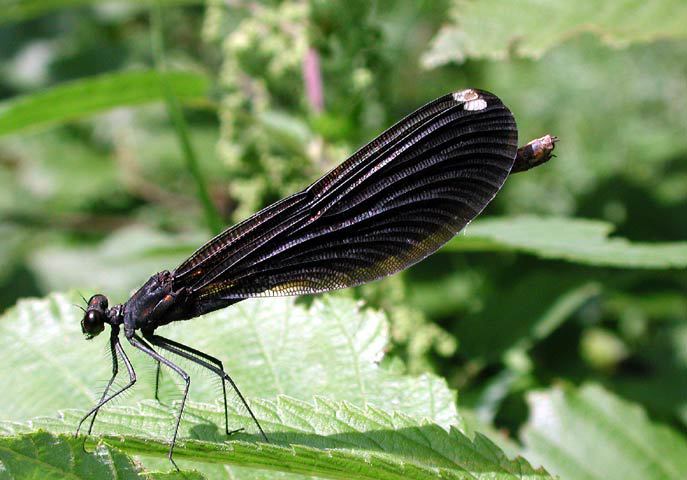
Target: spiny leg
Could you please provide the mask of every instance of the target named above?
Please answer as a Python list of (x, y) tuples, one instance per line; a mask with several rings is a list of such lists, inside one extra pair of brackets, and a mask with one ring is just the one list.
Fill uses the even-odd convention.
[(175, 364), (158, 353), (154, 350), (141, 338), (135, 334), (131, 337), (128, 337), (129, 342), (136, 348), (137, 348), (151, 357), (156, 361), (164, 364), (181, 376), (185, 383), (185, 387), (183, 396), (177, 417), (174, 432), (171, 443), (168, 458), (177, 470), (179, 469), (176, 463), (173, 459), (173, 452), (176, 441), (180, 423), (190, 387), (190, 376), (183, 370)]
[[(210, 355), (185, 345), (155, 334), (149, 333), (147, 334), (144, 332), (143, 336), (154, 345), (172, 352), (172, 353), (176, 353), (176, 351), (165, 347), (170, 346), (182, 350), (192, 355), (196, 355), (213, 363), (217, 366), (221, 373), (214, 371), (221, 379), (224, 406), (225, 420), (225, 431), (227, 435), (230, 435), (241, 430), (241, 429), (229, 431), (228, 422), (228, 407), (226, 391), (226, 387), (224, 381), (224, 375), (226, 375), (224, 371), (222, 362), (218, 359)], [(182, 356), (188, 359), (188, 356)], [(198, 365), (205, 366), (203, 364)]]
[[(217, 374), (222, 380), (224, 398), (225, 418), (225, 428), (228, 435), (236, 431), (230, 432), (228, 428), (228, 410), (226, 398), (226, 389), (224, 385), (224, 380), (228, 381), (234, 390), (258, 428), (265, 441), (269, 441), (256, 417), (233, 380), (223, 369), (221, 361), (205, 353), (182, 344), (154, 334), (144, 334), (145, 338), (158, 347), (164, 349), (189, 360)], [(198, 356), (214, 363), (219, 366), (214, 366), (207, 362), (192, 355)]]
[[(114, 381), (118, 373), (118, 361), (117, 356), (116, 345), (118, 342), (118, 335), (115, 335), (113, 330), (110, 337), (110, 349), (112, 357), (112, 375), (98, 403), (101, 403), (106, 397), (108, 393), (110, 388)], [(93, 413), (87, 433), (89, 435), (91, 434), (99, 409)]]
[(106, 398), (101, 399), (79, 422), (75, 435), (78, 436), (79, 432), (84, 421), (90, 416), (96, 413), (100, 408), (111, 400), (116, 397), (135, 384), (136, 380), (136, 375), (131, 363), (120, 344), (118, 338), (116, 338), (116, 333), (112, 333), (115, 337), (114, 344), (115, 353), (120, 355), (127, 369), (129, 376), (129, 383), (113, 394)]

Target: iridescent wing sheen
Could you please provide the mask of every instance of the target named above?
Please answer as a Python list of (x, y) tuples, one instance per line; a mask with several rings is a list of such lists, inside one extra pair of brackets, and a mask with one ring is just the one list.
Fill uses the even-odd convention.
[(175, 288), (187, 288), (188, 315), (197, 315), (249, 297), (308, 294), (359, 285), (400, 271), (428, 256), (449, 240), (481, 212), (501, 188), (513, 165), (517, 148), (517, 128), (512, 114), (495, 95), (480, 90), (464, 90), (437, 99), (404, 118), (305, 190), (263, 209), (245, 221), (227, 230), (203, 246), (174, 272)]

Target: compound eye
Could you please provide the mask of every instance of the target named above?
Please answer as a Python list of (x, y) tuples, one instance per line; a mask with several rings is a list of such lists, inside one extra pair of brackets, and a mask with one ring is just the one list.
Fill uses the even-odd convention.
[(105, 317), (104, 313), (98, 310), (88, 310), (84, 316), (81, 322), (82, 332), (87, 337), (85, 338), (90, 339), (96, 336), (104, 330)]
[(92, 308), (98, 309), (102, 311), (106, 310), (108, 306), (108, 298), (101, 294), (97, 294), (92, 296), (88, 302), (88, 309), (94, 309)]

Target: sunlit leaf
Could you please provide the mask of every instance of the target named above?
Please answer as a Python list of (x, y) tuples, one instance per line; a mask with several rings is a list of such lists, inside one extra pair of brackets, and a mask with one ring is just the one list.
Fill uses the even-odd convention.
[(622, 480), (683, 479), (687, 477), (687, 441), (676, 432), (665, 426), (652, 422), (639, 406), (620, 399), (599, 386), (587, 385), (578, 390), (571, 388), (556, 388), (530, 395), (531, 415), (523, 434), (529, 459), (543, 463), (562, 478), (585, 480)]
[[(325, 297), (307, 309), (294, 305), (291, 299), (245, 302), (203, 318), (167, 328), (165, 334), (182, 341), (181, 332), (187, 332), (183, 340), (202, 350), (218, 353), (248, 398), (272, 443), (262, 445), (240, 403), (230, 402), (230, 425), (246, 426), (246, 433), (238, 433), (228, 445), (223, 430), (223, 412), (221, 404), (189, 403), (181, 425), (181, 439), (198, 439), (181, 442), (176, 451), (178, 461), (258, 467), (335, 478), (518, 478), (549, 478), (543, 470), (533, 470), (523, 459), (509, 460), (493, 443), (478, 435), (471, 441), (450, 424), (461, 426), (455, 410), (455, 399), (442, 380), (427, 374), (413, 379), (378, 366), (388, 339), (387, 326), (383, 315), (361, 308), (347, 298)], [(39, 413), (54, 415), (61, 405), (85, 407), (95, 378), (102, 377), (109, 367), (106, 357), (99, 363), (100, 338), (86, 343), (78, 331), (79, 311), (70, 304), (71, 298), (56, 294), (47, 299), (23, 301), (0, 320), (7, 342), (1, 346), (6, 355), (5, 367), (13, 366), (13, 373), (33, 378), (2, 398), (5, 420), (1, 430), (7, 435), (45, 428), (55, 432), (72, 432), (83, 411), (68, 410), (60, 416), (38, 418), (26, 423), (16, 423)], [(126, 406), (109, 406), (100, 413), (96, 427), (99, 432), (120, 434), (107, 440), (132, 453), (158, 457), (165, 455), (176, 409), (174, 404), (148, 400), (138, 403), (129, 398)], [(217, 384), (211, 390), (200, 377), (192, 382), (193, 391), (217, 399)], [(151, 393), (144, 375), (137, 389)], [(138, 369), (142, 358), (133, 358)]]
[(505, 59), (509, 55), (540, 58), (546, 51), (576, 35), (592, 33), (608, 46), (621, 47), (633, 43), (643, 43), (666, 39), (685, 39), (687, 35), (684, 25), (687, 20), (687, 4), (679, 0), (659, 0), (638, 5), (634, 0), (607, 2), (596, 0), (586, 0), (574, 2), (540, 2), (529, 0), (512, 1), (505, 4), (497, 0), (454, 0), (451, 13), (452, 23), (443, 27), (434, 39), (431, 49), (425, 54), (423, 61), (426, 66), (433, 67), (453, 61), (462, 62), (469, 58)]
[(623, 268), (649, 268), (658, 269), (683, 268), (687, 266), (687, 242), (653, 243), (631, 242), (622, 238), (608, 238), (614, 228), (610, 224), (598, 221), (579, 219), (522, 217), (503, 219), (491, 219), (478, 221), (467, 228), (465, 236), (456, 238), (447, 245), (446, 251), (514, 251), (527, 253), (548, 259), (555, 259), (595, 266)]
[[(158, 330), (158, 333), (219, 357), (247, 398), (273, 398), (281, 394), (304, 400), (324, 394), (331, 398), (396, 410), (421, 418), (427, 417), (444, 426), (461, 424), (455, 409), (455, 394), (448, 389), (444, 380), (428, 374), (413, 378), (378, 366), (388, 342), (388, 325), (383, 314), (364, 309), (348, 298), (324, 297), (308, 309), (295, 304), (292, 298), (246, 301), (190, 322), (180, 322)], [(7, 420), (24, 420), (40, 415), (54, 415), (57, 410), (67, 408), (87, 408), (109, 375), (110, 365), (106, 334), (89, 341), (84, 340), (79, 324), (82, 313), (74, 304), (83, 303), (77, 295), (52, 295), (46, 299), (21, 301), (0, 319), (0, 347), (5, 359), (2, 365), (8, 375), (31, 378), (31, 382), (21, 382), (0, 398), (0, 415)], [(152, 398), (153, 362), (134, 351), (131, 358), (142, 377), (125, 402), (134, 405), (138, 399)], [(215, 378), (200, 375), (193, 383), (191, 398), (213, 402), (222, 397)]]

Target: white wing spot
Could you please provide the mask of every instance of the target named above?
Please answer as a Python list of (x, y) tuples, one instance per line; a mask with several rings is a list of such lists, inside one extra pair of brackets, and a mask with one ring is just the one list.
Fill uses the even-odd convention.
[(480, 98), (475, 100), (469, 101), (464, 104), (464, 110), (469, 111), (477, 111), (482, 110), (487, 107), (487, 103), (486, 100)]
[(472, 89), (467, 89), (457, 92), (453, 93), (453, 99), (457, 102), (463, 103), (479, 99), (479, 93)]
[(487, 102), (482, 98), (478, 92), (473, 89), (467, 89), (459, 92), (455, 92), (452, 96), (455, 101), (464, 104), (463, 106), (464, 110), (469, 111), (477, 111), (482, 110), (487, 107)]

